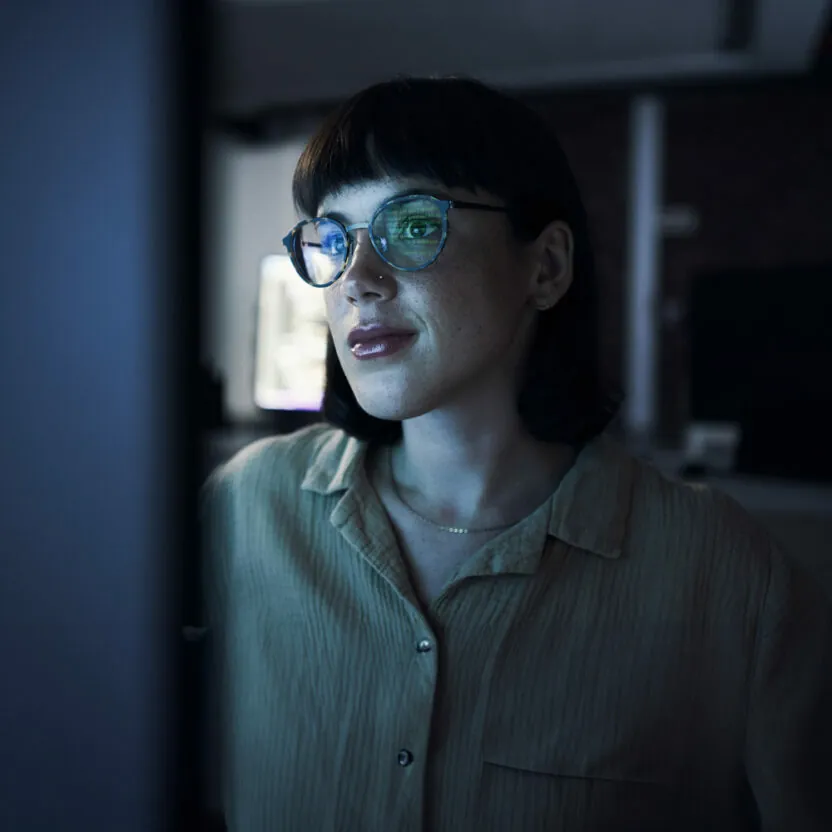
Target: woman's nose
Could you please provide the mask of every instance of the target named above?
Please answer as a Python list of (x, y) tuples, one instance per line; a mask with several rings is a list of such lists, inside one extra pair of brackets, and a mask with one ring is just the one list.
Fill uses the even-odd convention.
[(390, 267), (381, 259), (373, 247), (367, 231), (363, 230), (356, 233), (355, 246), (351, 260), (341, 278), (346, 298), (353, 303), (373, 297), (382, 300), (387, 300), (395, 295), (395, 281), (392, 276)]

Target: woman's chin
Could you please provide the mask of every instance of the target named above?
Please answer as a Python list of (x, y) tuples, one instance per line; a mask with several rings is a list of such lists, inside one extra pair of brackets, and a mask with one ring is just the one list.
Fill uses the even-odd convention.
[(402, 421), (420, 416), (433, 409), (433, 405), (423, 393), (417, 397), (412, 394), (391, 395), (390, 391), (384, 394), (356, 391), (356, 398), (360, 406), (370, 415), (378, 419), (394, 421)]

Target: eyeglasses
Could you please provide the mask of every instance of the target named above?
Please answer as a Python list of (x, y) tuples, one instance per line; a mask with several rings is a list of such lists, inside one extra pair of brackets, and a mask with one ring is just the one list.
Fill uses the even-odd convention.
[(282, 241), (299, 276), (310, 285), (321, 288), (329, 286), (336, 282), (346, 269), (355, 248), (354, 231), (367, 228), (372, 246), (382, 260), (393, 268), (414, 273), (434, 263), (444, 247), (448, 233), (448, 212), (450, 208), (470, 209), (505, 212), (507, 208), (479, 203), (442, 199), (427, 195), (404, 195), (386, 200), (377, 208), (369, 222), (347, 225), (325, 216), (299, 222)]

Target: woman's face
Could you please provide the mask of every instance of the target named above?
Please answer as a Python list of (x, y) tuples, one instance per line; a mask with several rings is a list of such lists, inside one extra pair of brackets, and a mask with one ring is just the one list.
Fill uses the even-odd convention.
[[(514, 396), (519, 365), (524, 358), (541, 297), (548, 297), (540, 284), (547, 255), (539, 244), (517, 242), (505, 213), (451, 208), (448, 215), (448, 237), (437, 261), (420, 271), (399, 271), (383, 261), (373, 248), (365, 229), (355, 231), (356, 247), (344, 274), (324, 291), (326, 311), (335, 349), (347, 379), (362, 409), (379, 419), (404, 420), (463, 401), (491, 388)], [(327, 197), (319, 207), (318, 215), (336, 215), (345, 225), (367, 222), (382, 202), (414, 187), (433, 196), (499, 205), (499, 200), (489, 195), (442, 187), (427, 181), (409, 178), (377, 181), (351, 186)], [(375, 323), (411, 332), (413, 336), (388, 342), (386, 349), (368, 337), (359, 338), (359, 346), (349, 340), (352, 330)], [(568, 250), (568, 229), (561, 236)]]

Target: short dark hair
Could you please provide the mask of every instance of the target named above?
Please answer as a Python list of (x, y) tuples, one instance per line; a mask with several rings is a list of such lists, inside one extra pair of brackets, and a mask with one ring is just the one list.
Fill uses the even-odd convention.
[[(622, 396), (602, 382), (600, 374), (596, 275), (586, 214), (575, 178), (558, 140), (543, 118), (528, 106), (473, 79), (454, 77), (428, 78), (402, 77), (366, 88), (336, 108), (323, 123), (301, 154), (293, 179), (293, 201), (301, 216), (315, 216), (323, 200), (343, 187), (391, 176), (421, 176), (446, 186), (487, 192), (503, 200), (516, 236), (530, 242), (551, 222), (559, 219), (570, 226), (574, 239), (574, 277), (572, 286), (554, 307), (540, 313), (527, 359), (517, 406), (527, 430), (537, 439), (580, 446), (604, 430), (615, 416)], [(326, 354), (326, 379), (322, 410), (325, 420), (360, 439), (391, 442), (401, 436), (401, 422), (375, 418), (360, 407), (339, 363), (330, 334)]]

